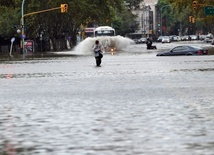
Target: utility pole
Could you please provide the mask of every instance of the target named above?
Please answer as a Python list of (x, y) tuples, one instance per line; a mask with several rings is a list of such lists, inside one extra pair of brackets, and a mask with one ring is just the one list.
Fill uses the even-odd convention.
[(25, 14), (24, 13), (24, 6), (25, 0), (23, 0), (22, 3), (22, 16), (20, 22), (21, 33), (22, 41), (22, 47), (23, 57), (25, 53), (23, 52), (25, 52), (24, 49), (24, 40), (25, 36), (24, 27), (24, 17), (35, 14), (44, 13), (42, 12), (47, 12), (59, 9), (61, 9), (61, 13), (66, 13), (68, 10), (68, 4), (61, 4), (60, 7), (57, 7), (49, 9), (38, 11)]
[(23, 0), (22, 3), (22, 15), (21, 19), (22, 19), (21, 27), (21, 31), (22, 43), (22, 53), (24, 57), (24, 37), (25, 39), (24, 30), (24, 18), (23, 20), (24, 16), (24, 6), (25, 0)]

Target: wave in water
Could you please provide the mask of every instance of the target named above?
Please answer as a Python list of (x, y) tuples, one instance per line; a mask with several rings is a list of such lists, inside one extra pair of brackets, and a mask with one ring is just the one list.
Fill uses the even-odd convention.
[(89, 37), (82, 41), (73, 49), (72, 53), (82, 55), (89, 55), (93, 54), (92, 47), (97, 39), (99, 41), (105, 48), (109, 50), (111, 48), (116, 48), (117, 51), (120, 51), (126, 49), (129, 45), (134, 44), (134, 41), (128, 38), (127, 38), (120, 36), (101, 36), (103, 37), (99, 37), (93, 38)]

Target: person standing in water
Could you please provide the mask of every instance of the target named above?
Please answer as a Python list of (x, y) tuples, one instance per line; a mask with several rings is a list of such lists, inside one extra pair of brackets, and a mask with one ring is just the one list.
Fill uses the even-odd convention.
[(96, 40), (95, 43), (92, 48), (93, 49), (96, 62), (96, 65), (99, 66), (100, 66), (103, 55), (102, 52), (102, 45), (98, 42), (100, 41)]

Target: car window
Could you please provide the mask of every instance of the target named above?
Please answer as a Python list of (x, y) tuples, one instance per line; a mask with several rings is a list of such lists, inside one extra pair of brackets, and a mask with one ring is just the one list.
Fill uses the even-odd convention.
[(188, 47), (187, 47), (179, 46), (181, 47), (176, 47), (171, 51), (174, 52), (179, 52), (188, 50)]

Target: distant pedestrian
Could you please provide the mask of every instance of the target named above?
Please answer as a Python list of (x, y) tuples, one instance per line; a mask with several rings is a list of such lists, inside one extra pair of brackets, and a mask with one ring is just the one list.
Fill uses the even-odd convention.
[(95, 43), (92, 48), (94, 52), (94, 54), (96, 61), (96, 65), (99, 67), (101, 63), (101, 60), (103, 56), (102, 48), (103, 49), (102, 45), (100, 44), (98, 40), (96, 40)]
[(189, 35), (188, 40), (191, 41), (191, 36), (190, 37)]

